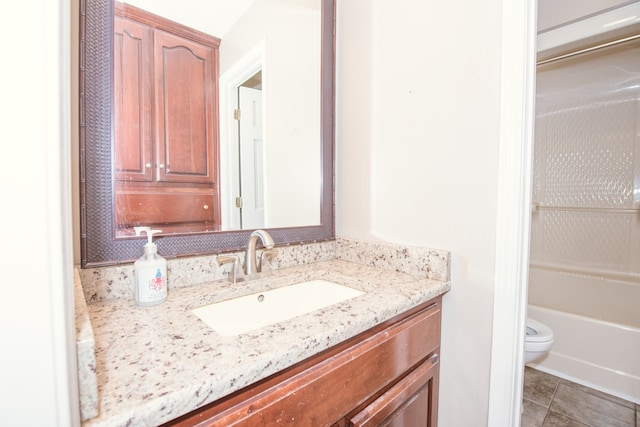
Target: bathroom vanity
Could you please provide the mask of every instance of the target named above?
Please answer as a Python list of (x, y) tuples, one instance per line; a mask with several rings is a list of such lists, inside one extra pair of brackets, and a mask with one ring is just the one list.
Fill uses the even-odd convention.
[[(136, 307), (132, 299), (112, 299), (89, 303), (87, 308), (94, 331), (99, 415), (83, 422), (83, 426), (165, 425), (300, 425), (371, 426), (389, 420), (391, 425), (436, 425), (441, 311), (441, 295), (450, 289), (449, 279), (437, 280), (337, 259), (275, 270), (271, 277), (236, 285), (224, 280), (170, 290), (167, 302), (153, 307)], [(317, 279), (327, 280), (362, 291), (363, 295), (284, 321), (234, 336), (222, 336), (192, 313), (192, 309), (239, 296)], [(415, 418), (423, 422), (414, 424), (407, 420)]]
[(220, 401), (166, 424), (178, 426), (286, 425), (297, 426), (376, 426), (381, 424), (395, 426), (437, 426), (437, 408), (441, 297), (437, 297), (414, 309), (285, 370)]

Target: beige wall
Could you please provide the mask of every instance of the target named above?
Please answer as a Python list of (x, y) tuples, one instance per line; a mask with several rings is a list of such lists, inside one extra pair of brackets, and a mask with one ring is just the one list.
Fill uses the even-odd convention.
[(0, 323), (3, 327), (3, 339), (0, 354), (0, 426), (79, 426), (77, 379), (75, 363), (75, 331), (73, 315), (73, 274), (71, 260), (70, 140), (69, 93), (69, 38), (70, 14), (68, 1), (63, 0), (37, 0), (30, 2), (7, 2), (0, 18), (0, 35), (4, 42), (3, 52), (6, 60), (1, 72), (0, 85), (1, 100), (0, 129), (2, 133), (0, 180), (2, 199), (0, 218), (5, 226), (1, 236), (0, 265), (3, 281), (3, 294), (0, 300)]
[(565, 0), (561, 1), (555, 0), (538, 0), (538, 31), (542, 31), (572, 21), (581, 17), (593, 14), (603, 10), (630, 2), (627, 0)]
[(403, 0), (399, 2), (338, 2), (337, 137), (337, 188), (336, 215), (338, 236), (378, 240), (452, 250), (452, 291), (444, 298), (440, 415), (440, 426), (481, 426), (487, 423), (494, 282), (500, 87), (501, 0), (478, 2), (425, 2), (421, 0)]

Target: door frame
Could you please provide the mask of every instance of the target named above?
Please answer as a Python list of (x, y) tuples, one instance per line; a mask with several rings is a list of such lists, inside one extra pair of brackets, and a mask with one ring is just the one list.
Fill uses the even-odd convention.
[[(220, 186), (221, 208), (221, 226), (223, 230), (240, 229), (240, 212), (235, 206), (235, 197), (240, 194), (238, 141), (239, 137), (238, 128), (233, 112), (237, 108), (238, 96), (238, 87), (259, 71), (262, 70), (263, 86), (262, 90), (263, 104), (263, 112), (267, 103), (267, 88), (265, 82), (267, 76), (266, 63), (266, 43), (262, 41), (250, 50), (219, 77), (220, 101)], [(263, 117), (263, 123), (266, 123), (266, 117)]]
[(535, 88), (537, 0), (527, 0), (522, 2), (502, 1), (500, 127), (498, 162), (495, 275), (488, 425), (495, 427), (520, 426), (523, 393), (524, 351), (528, 282), (531, 202), (531, 181)]

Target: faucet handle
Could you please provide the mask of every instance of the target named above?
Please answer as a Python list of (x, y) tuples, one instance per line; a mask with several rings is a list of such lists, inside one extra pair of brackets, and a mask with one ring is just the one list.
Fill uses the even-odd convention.
[(235, 284), (238, 278), (242, 275), (239, 269), (240, 260), (238, 255), (220, 255), (216, 257), (219, 265), (221, 265), (232, 262), (233, 264), (232, 268), (229, 273), (229, 281), (231, 281)]
[(278, 254), (278, 249), (266, 249), (261, 252), (260, 259), (259, 271), (262, 273), (270, 273), (271, 269), (269, 261), (275, 258)]

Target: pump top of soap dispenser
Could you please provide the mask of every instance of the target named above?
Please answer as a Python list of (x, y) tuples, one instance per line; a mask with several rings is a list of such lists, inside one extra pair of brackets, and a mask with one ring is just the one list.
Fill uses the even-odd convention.
[(157, 253), (157, 245), (153, 241), (153, 235), (162, 232), (162, 230), (152, 230), (150, 227), (144, 226), (140, 227), (134, 227), (134, 229), (136, 236), (140, 236), (143, 232), (147, 234), (148, 242), (144, 246), (145, 255), (150, 256)]

